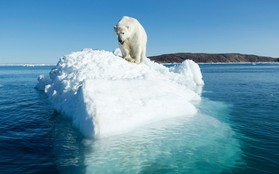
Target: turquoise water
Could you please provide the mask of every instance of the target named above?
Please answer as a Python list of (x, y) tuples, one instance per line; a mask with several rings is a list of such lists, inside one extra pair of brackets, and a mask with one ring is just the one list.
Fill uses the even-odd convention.
[(86, 139), (71, 125), (71, 121), (61, 117), (58, 113), (54, 112), (45, 94), (35, 89), (37, 83), (36, 78), (41, 74), (47, 74), (52, 67), (38, 67), (4, 66), (0, 67), (0, 157), (0, 172), (7, 173), (279, 173), (279, 113), (278, 109), (279, 103), (279, 64), (260, 64), (256, 65), (246, 64), (233, 65), (229, 64), (200, 64), (204, 78), (205, 84), (203, 90), (201, 103), (196, 103), (200, 113), (191, 118), (180, 117), (148, 125), (127, 134), (110, 138), (95, 140)]
[(278, 108), (279, 104), (279, 64), (233, 65), (228, 64), (226, 65), (201, 65), (201, 69), (203, 73), (206, 86), (205, 85), (203, 96), (211, 99), (211, 100), (224, 102), (232, 107), (229, 116), (231, 121), (231, 125), (235, 132), (239, 133), (238, 138), (241, 144), (242, 154), (245, 165), (237, 167), (239, 173), (279, 173), (279, 112)]

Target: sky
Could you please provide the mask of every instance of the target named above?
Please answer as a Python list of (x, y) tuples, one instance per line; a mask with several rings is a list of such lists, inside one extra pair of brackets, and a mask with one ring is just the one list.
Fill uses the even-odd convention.
[(88, 48), (112, 51), (119, 46), (118, 45), (113, 29), (122, 16), (130, 16), (138, 19), (145, 29), (148, 37), (147, 50), (147, 56), (151, 56), (169, 53), (185, 52), (220, 53), (236, 53), (253, 54), (265, 56), (279, 57), (279, 0), (173, 0), (120, 0), (122, 1), (107, 0), (0, 0), (0, 64), (29, 63), (37, 63), (56, 64), (59, 58), (72, 52)]

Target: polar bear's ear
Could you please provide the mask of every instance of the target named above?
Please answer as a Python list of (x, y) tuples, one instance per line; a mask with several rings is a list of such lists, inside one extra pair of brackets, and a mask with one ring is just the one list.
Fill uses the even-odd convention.
[(113, 27), (115, 32), (117, 32), (117, 26), (115, 26)]

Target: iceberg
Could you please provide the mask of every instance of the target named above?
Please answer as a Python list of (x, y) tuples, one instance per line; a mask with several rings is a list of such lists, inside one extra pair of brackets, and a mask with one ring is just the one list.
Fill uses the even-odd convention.
[(88, 48), (78, 52), (74, 52), (61, 58), (55, 67), (50, 71), (49, 75), (39, 75), (37, 88), (44, 91), (47, 95), (54, 109), (66, 117), (68, 117), (72, 120), (73, 126), (80, 130), (83, 135), (87, 137), (94, 137), (99, 138), (122, 134), (145, 125), (161, 120), (177, 117), (193, 117), (197, 112), (195, 104), (199, 102), (201, 98), (198, 92), (203, 85), (202, 75), (198, 65), (194, 62), (190, 60), (186, 60), (182, 64), (169, 68), (148, 59), (143, 63), (139, 64), (130, 63), (119, 56), (119, 51), (112, 52), (101, 50), (93, 50)]

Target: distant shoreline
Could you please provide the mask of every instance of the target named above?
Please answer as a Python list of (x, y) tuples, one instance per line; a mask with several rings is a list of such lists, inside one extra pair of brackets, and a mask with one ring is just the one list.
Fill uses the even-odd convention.
[(0, 67), (11, 66), (20, 66), (27, 67), (42, 66), (55, 66), (55, 64), (33, 64), (25, 63), (27, 64), (21, 63), (19, 64), (0, 64)]
[[(29, 65), (25, 64), (0, 64), (0, 67), (44, 67), (53, 66), (53, 67), (57, 65), (54, 64), (27, 64)], [(208, 63), (204, 63), (198, 62), (198, 64), (217, 64), (215, 65), (219, 64), (221, 65), (228, 64), (279, 64), (279, 62), (220, 62)], [(157, 62), (157, 63), (165, 65), (174, 65), (178, 64), (177, 65), (182, 63), (183, 62), (178, 63), (178, 62), (169, 63), (165, 63)], [(154, 61), (153, 59), (152, 61)]]
[[(187, 59), (193, 60), (195, 62), (201, 64), (247, 64), (258, 63), (256, 64), (268, 63), (272, 64), (275, 63), (279, 63), (279, 58), (275, 58), (271, 57), (254, 55), (247, 54), (233, 53), (222, 53), (218, 54), (200, 53), (173, 53), (171, 54), (164, 54), (156, 56), (150, 56), (148, 57), (149, 59), (158, 63), (167, 65), (170, 64), (177, 64), (181, 63)], [(22, 66), (26, 67), (43, 66), (55, 66), (55, 64), (34, 63), (9, 63), (7, 64), (3, 63), (5, 64), (0, 64), (0, 67), (7, 66)]]
[(219, 64), (223, 63), (227, 64), (228, 63), (277, 63), (279, 62), (279, 58), (275, 58), (264, 56), (250, 55), (246, 54), (232, 53), (211, 54), (206, 53), (175, 53), (171, 54), (166, 54), (155, 56), (148, 57), (152, 60), (159, 63), (166, 64), (170, 64), (181, 63), (185, 60), (188, 59), (192, 60), (197, 63), (217, 64), (218, 62)]
[[(198, 64), (217, 64), (215, 65), (220, 64), (220, 65), (229, 64), (241, 64), (239, 65), (244, 64), (279, 64), (279, 62), (222, 62), (206, 63), (198, 62)], [(173, 63), (161, 63), (159, 64), (167, 65), (182, 64), (180, 63), (175, 62)], [(154, 61), (153, 59), (152, 61)]]

